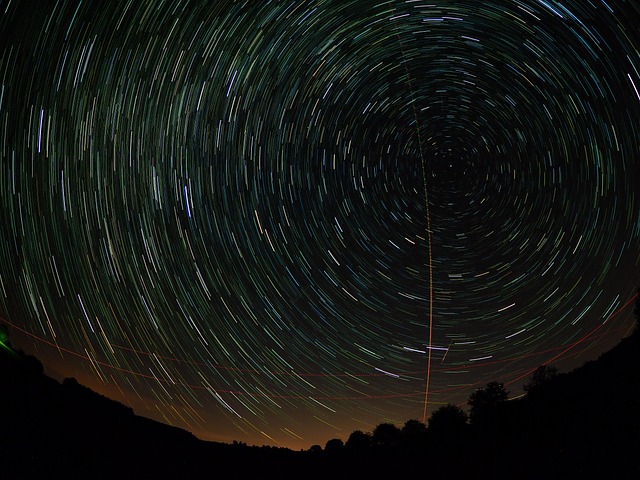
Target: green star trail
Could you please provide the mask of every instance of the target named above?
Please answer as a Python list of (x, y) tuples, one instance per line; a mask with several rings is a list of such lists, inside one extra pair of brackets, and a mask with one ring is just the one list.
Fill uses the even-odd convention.
[(633, 324), (631, 300), (640, 278), (640, 5), (635, 1), (593, 0), (384, 1), (346, 0), (288, 1), (30, 1), (0, 1), (0, 319), (15, 346), (36, 354), (59, 377), (71, 376), (143, 414), (190, 430), (206, 439), (304, 447), (384, 422), (401, 423), (450, 402), (463, 406), (470, 392), (494, 379), (506, 383), (515, 396), (528, 373), (547, 361), (567, 370), (593, 358), (622, 338)]

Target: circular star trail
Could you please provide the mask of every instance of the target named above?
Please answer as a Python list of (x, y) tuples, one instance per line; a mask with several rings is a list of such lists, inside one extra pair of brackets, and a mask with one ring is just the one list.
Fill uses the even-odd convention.
[(400, 422), (422, 416), (430, 352), (429, 411), (446, 402), (463, 403), (472, 390), (493, 379), (506, 382), (515, 393), (521, 378), (542, 362), (574, 360), (574, 367), (622, 337), (632, 321), (628, 301), (639, 278), (638, 164), (640, 109), (640, 10), (631, 2), (530, 0), (510, 1), (371, 2), (360, 0), (288, 2), (175, 1), (103, 2), (61, 0), (46, 3), (13, 1), (3, 3), (0, 14), (0, 207), (0, 312), (15, 341), (62, 376), (71, 376), (134, 406), (136, 410), (211, 438), (306, 447), (387, 421)]

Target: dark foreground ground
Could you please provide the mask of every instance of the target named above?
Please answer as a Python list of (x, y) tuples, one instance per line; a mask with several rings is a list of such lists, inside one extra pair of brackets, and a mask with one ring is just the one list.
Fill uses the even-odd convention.
[(131, 409), (98, 394), (70, 379), (60, 383), (44, 375), (39, 361), (33, 357), (0, 348), (0, 478), (14, 479), (75, 479), (125, 478), (158, 479), (294, 478), (307, 479), (371, 478), (472, 479), (640, 479), (640, 332), (636, 332), (610, 351), (570, 373), (558, 375), (541, 388), (518, 400), (504, 402), (487, 421), (439, 431), (426, 430), (419, 435), (399, 437), (392, 442), (356, 448), (352, 445), (298, 452), (285, 449), (222, 444), (201, 441), (188, 432), (137, 416)]

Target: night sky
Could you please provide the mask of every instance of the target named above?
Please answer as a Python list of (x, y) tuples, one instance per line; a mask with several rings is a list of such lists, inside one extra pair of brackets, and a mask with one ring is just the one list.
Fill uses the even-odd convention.
[(470, 392), (492, 380), (503, 381), (516, 397), (532, 368), (549, 361), (565, 371), (599, 355), (626, 335), (634, 323), (631, 301), (640, 278), (640, 3), (628, 0), (304, 1), (5, 1), (0, 1), (0, 322), (8, 324), (13, 344), (39, 357), (53, 376), (70, 376), (146, 415), (191, 430), (202, 438), (303, 448), (386, 422), (403, 423), (450, 402), (463, 406)]

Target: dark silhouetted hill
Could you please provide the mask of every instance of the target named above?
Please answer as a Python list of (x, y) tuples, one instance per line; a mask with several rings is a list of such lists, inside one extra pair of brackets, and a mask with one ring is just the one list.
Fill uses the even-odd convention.
[(478, 448), (475, 453), (478, 462), (487, 459), (486, 470), (498, 478), (507, 478), (511, 473), (516, 478), (566, 479), (571, 478), (610, 478), (623, 479), (640, 478), (640, 332), (636, 331), (633, 335), (624, 339), (614, 348), (571, 372), (554, 376), (545, 385), (530, 391), (522, 398), (504, 403), (488, 428), (479, 427), (473, 433)]
[(167, 472), (178, 470), (187, 457), (191, 448), (199, 442), (191, 433), (134, 415), (131, 409), (96, 393), (72, 379), (67, 379), (61, 384), (43, 374), (41, 365), (36, 358), (18, 353), (14, 356), (2, 351), (0, 358), (0, 420), (2, 431), (0, 438), (0, 450), (2, 454), (2, 470), (15, 472), (14, 478), (62, 478), (66, 474), (71, 478), (124, 478), (158, 467), (153, 463), (161, 460)]
[(184, 479), (197, 478), (201, 479), (288, 478), (325, 478), (323, 457), (310, 452), (295, 452), (285, 448), (248, 446), (242, 443), (227, 444), (202, 441), (184, 430), (135, 415), (132, 409), (98, 394), (71, 378), (66, 379), (61, 383), (44, 375), (42, 365), (35, 357), (3, 348), (0, 353), (0, 478), (15, 479)]

